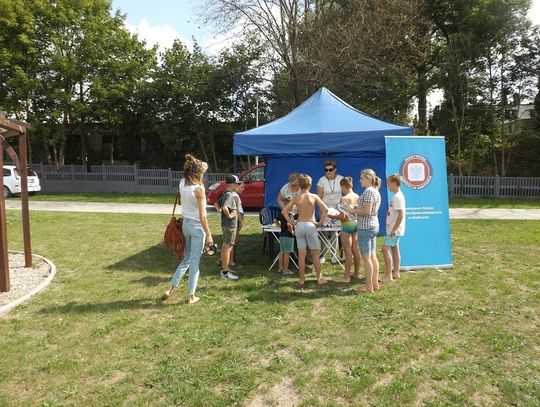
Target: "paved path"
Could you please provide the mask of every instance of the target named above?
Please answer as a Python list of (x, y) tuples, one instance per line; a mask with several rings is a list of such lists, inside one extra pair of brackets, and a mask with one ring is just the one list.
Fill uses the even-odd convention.
[[(115, 203), (68, 202), (30, 201), (30, 211), (95, 212), (128, 213), (171, 214), (172, 210), (172, 205), (168, 204), (139, 204)], [(533, 220), (540, 220), (540, 209), (486, 209), (464, 208), (450, 208), (450, 219), (510, 219)], [(20, 210), (21, 204), (20, 199), (7, 199), (5, 208), (10, 209)], [(257, 216), (259, 211), (247, 211), (245, 215), (252, 216)], [(211, 215), (216, 215), (215, 209), (209, 205), (208, 212)]]
[(489, 219), (508, 220), (512, 219), (519, 220), (540, 220), (540, 209), (492, 209), (458, 208), (450, 208), (450, 219)]

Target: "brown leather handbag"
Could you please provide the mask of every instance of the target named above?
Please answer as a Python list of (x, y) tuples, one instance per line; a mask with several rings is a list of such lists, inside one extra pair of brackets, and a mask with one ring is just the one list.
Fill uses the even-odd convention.
[(182, 229), (182, 224), (183, 220), (182, 217), (176, 219), (175, 212), (176, 207), (179, 202), (179, 192), (177, 192), (173, 209), (172, 216), (166, 228), (164, 235), (164, 245), (172, 251), (178, 259), (183, 258), (184, 254), (184, 250), (185, 240)]

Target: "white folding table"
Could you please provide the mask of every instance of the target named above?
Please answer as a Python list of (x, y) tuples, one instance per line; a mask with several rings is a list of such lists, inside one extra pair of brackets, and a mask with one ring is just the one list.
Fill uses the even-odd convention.
[[(337, 239), (338, 239), (341, 232), (341, 226), (326, 226), (317, 228), (318, 234), (321, 241), (321, 245), (329, 252), (330, 252), (332, 256), (336, 258), (337, 262), (343, 270), (344, 266), (339, 258)], [(279, 236), (281, 229), (274, 225), (263, 225), (262, 228), (263, 233), (270, 233), (279, 245)], [(271, 270), (279, 260), (279, 253), (277, 254), (268, 270)], [(295, 259), (296, 255), (295, 253), (291, 253), (290, 259), (298, 269), (298, 265)], [(329, 237), (324, 234), (328, 232), (332, 232)]]

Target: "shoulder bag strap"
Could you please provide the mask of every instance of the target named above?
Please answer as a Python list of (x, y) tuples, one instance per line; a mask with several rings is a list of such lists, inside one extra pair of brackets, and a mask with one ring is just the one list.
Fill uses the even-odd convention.
[(172, 216), (174, 216), (176, 207), (179, 202), (179, 191), (176, 192), (176, 193), (174, 205), (173, 209)]

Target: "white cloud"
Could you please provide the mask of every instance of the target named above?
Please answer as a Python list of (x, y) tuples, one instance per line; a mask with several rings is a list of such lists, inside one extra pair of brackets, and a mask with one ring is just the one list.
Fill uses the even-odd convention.
[(132, 33), (136, 34), (140, 39), (146, 41), (147, 48), (151, 48), (155, 45), (158, 45), (159, 52), (163, 52), (167, 48), (171, 47), (175, 39), (179, 39), (181, 41), (191, 50), (193, 45), (191, 40), (187, 40), (178, 34), (173, 28), (168, 25), (160, 26), (151, 26), (149, 22), (144, 18), (142, 18), (137, 27), (127, 22), (125, 24), (126, 28)]
[(529, 19), (535, 24), (540, 25), (540, 0), (533, 0), (531, 7), (528, 14)]

